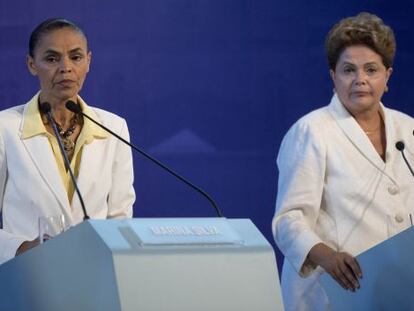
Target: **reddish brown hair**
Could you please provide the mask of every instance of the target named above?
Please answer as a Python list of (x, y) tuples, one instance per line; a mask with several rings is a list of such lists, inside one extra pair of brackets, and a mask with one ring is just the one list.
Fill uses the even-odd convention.
[(353, 17), (350, 17), (343, 19), (332, 28), (329, 32), (326, 39), (325, 46), (327, 56), (330, 69), (335, 70), (337, 62), (341, 54), (347, 47), (355, 45), (364, 45), (376, 52), (381, 56), (383, 64), (387, 69), (392, 67), (396, 49), (396, 44), (393, 31), (389, 26), (385, 25), (381, 18), (373, 14), (363, 12)]

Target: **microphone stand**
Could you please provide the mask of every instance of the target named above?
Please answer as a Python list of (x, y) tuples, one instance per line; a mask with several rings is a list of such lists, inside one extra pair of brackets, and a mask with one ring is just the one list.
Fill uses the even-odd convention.
[(117, 138), (145, 157), (164, 169), (165, 170), (198, 192), (206, 198), (211, 204), (215, 210), (218, 217), (223, 217), (222, 213), (210, 195), (208, 195), (205, 191), (191, 183), (191, 182), (169, 168), (158, 160), (148, 154), (144, 151), (135, 146), (118, 135), (86, 114), (81, 110), (80, 106), (72, 101), (68, 101), (66, 104), (66, 108), (72, 112), (80, 114), (85, 117)]
[(405, 162), (410, 171), (412, 176), (414, 177), (414, 172), (406, 157), (404, 152), (405, 146), (404, 142), (402, 141), (398, 141), (395, 145), (397, 150), (399, 150), (400, 151)]
[(69, 160), (65, 151), (55, 122), (51, 114), (51, 108), (49, 103), (45, 102), (40, 104), (40, 110), (44, 113), (45, 113), (49, 123), (51, 125), (58, 143), (59, 147), (60, 150), (63, 157), (66, 170), (69, 171), (70, 176), (76, 192), (80, 201), (82, 208), (84, 216), (84, 220), (90, 219), (90, 218), (87, 213), (83, 199), (79, 189), (77, 185), (75, 177), (73, 172), (71, 168)]

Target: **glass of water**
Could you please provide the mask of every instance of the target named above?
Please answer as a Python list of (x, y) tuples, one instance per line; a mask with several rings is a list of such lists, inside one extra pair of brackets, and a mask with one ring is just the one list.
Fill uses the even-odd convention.
[(57, 215), (45, 216), (40, 216), (39, 219), (39, 239), (41, 244), (46, 241), (50, 239), (63, 232), (69, 228), (68, 222), (63, 214), (62, 214)]

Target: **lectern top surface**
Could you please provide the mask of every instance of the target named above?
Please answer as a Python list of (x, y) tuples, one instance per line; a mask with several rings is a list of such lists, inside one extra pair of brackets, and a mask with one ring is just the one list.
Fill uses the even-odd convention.
[(226, 248), (264, 248), (268, 249), (270, 245), (263, 237), (250, 220), (246, 219), (204, 218), (135, 218), (124, 220), (109, 220), (104, 221), (96, 220), (90, 220), (88, 221), (112, 251), (129, 252), (134, 250), (144, 252), (149, 251), (166, 250), (175, 248), (199, 248), (206, 249), (206, 248), (222, 250)]

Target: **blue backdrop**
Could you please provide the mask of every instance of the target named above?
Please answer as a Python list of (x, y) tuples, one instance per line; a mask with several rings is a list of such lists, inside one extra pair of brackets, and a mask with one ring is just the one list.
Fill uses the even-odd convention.
[[(104, 1), (100, 0), (44, 1), (27, 0), (13, 1), (0, 0), (0, 109), (24, 103), (38, 90), (38, 81), (27, 72), (25, 61), (28, 38), (32, 29), (46, 17), (65, 17), (78, 23), (86, 32), (93, 55), (91, 70), (81, 94), (88, 103), (114, 112), (127, 119), (131, 134), (131, 140), (202, 187), (214, 197), (227, 217), (250, 218), (273, 244), (270, 225), (274, 210), (277, 185), (276, 156), (281, 139), (292, 123), (305, 113), (328, 103), (333, 92), (324, 53), (324, 39), (331, 26), (341, 18), (364, 11), (378, 14), (395, 29), (397, 41), (397, 54), (389, 93), (383, 98), (386, 105), (414, 115), (412, 84), (414, 38), (413, 5), (408, 1), (353, 1), (347, 0), (325, 1), (237, 0), (156, 0)], [(214, 212), (205, 199), (136, 154), (135, 159), (135, 186), (137, 198), (134, 208), (134, 217), (215, 216)]]

